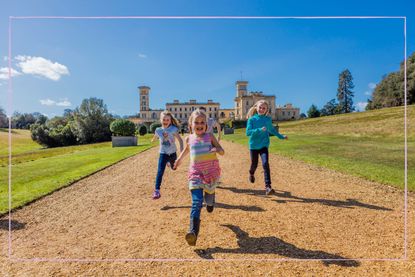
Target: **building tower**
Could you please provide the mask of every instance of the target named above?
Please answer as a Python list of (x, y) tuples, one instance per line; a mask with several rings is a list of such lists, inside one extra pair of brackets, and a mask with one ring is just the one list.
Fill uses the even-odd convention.
[(144, 86), (140, 86), (139, 88), (138, 86), (140, 98), (140, 115), (144, 115), (146, 111), (149, 111), (149, 95), (150, 87)]
[(237, 95), (235, 96), (239, 97), (248, 95), (247, 94), (247, 91), (248, 81), (237, 81), (236, 84)]

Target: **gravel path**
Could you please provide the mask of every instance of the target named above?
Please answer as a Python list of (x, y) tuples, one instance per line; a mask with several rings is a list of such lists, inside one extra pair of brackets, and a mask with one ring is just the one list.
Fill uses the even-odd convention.
[(270, 157), (273, 186), (277, 191), (276, 195), (264, 196), (262, 168), (258, 167), (256, 184), (248, 183), (249, 152), (244, 146), (222, 141), (226, 153), (220, 160), (223, 173), (222, 184), (217, 190), (217, 206), (212, 214), (202, 211), (201, 230), (196, 248), (188, 246), (183, 238), (187, 229), (191, 201), (186, 182), (188, 160), (175, 172), (167, 168), (162, 187), (162, 197), (154, 202), (151, 198), (157, 165), (157, 148), (151, 149), (119, 163), (12, 213), (12, 260), (8, 260), (8, 217), (0, 218), (0, 274), (13, 276), (78, 275), (98, 276), (141, 275), (196, 276), (200, 275), (237, 276), (267, 275), (272, 276), (310, 275), (415, 276), (414, 197), (408, 196), (408, 260), (401, 260), (404, 254), (404, 194), (399, 190), (275, 155)]

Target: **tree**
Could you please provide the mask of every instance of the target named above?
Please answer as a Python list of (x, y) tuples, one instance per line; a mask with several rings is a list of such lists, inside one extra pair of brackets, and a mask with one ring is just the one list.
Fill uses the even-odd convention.
[(147, 134), (147, 127), (145, 125), (141, 125), (139, 128), (139, 135), (141, 136), (145, 136), (143, 135)]
[[(381, 109), (379, 108), (398, 106), (404, 105), (405, 101), (404, 92), (404, 82), (405, 78), (404, 62), (401, 62), (400, 66), (400, 70), (396, 72), (392, 72), (387, 75), (383, 76), (381, 81), (376, 87), (372, 94), (372, 98), (368, 105), (367, 104), (367, 109)], [(407, 59), (407, 104), (415, 104), (415, 52)]]
[(7, 128), (8, 126), (8, 119), (4, 109), (0, 107), (0, 128)]
[(308, 117), (311, 118), (319, 117), (320, 116), (320, 112), (316, 105), (312, 104), (307, 112)]
[(325, 104), (321, 110), (321, 116), (326, 116), (333, 115), (338, 113), (338, 104), (337, 104), (335, 99), (331, 99), (330, 101)]
[(339, 74), (339, 79), (337, 93), (337, 98), (339, 102), (339, 107), (340, 113), (350, 113), (350, 112), (354, 111), (353, 101), (354, 93), (352, 90), (354, 88), (353, 79), (351, 72), (347, 69), (346, 69)]
[(76, 136), (78, 140), (81, 144), (98, 142), (107, 141), (111, 140), (111, 136), (110, 125), (112, 119), (108, 112), (107, 108), (102, 99), (92, 98), (84, 99), (79, 107), (74, 110), (73, 114), (74, 120), (71, 125), (71, 129)]
[(128, 120), (124, 119), (117, 119), (110, 124), (110, 129), (114, 136), (134, 136), (136, 131), (136, 127), (134, 123)]

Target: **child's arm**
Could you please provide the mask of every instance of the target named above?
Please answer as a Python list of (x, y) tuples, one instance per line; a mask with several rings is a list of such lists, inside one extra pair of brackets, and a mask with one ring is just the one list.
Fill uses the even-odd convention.
[(283, 135), (276, 131), (276, 130), (272, 124), (272, 120), (268, 120), (270, 121), (267, 121), (267, 125), (266, 127), (269, 133), (273, 134), (274, 135), (280, 139), (288, 139), (288, 137), (284, 135)]
[(151, 142), (155, 142), (153, 141), (158, 138), (158, 134), (157, 136), (156, 132), (151, 140)]
[(178, 134), (180, 133), (175, 133), (174, 135), (177, 139), (179, 141), (180, 147), (180, 152), (184, 151), (183, 150), (183, 141), (180, 135)]
[(218, 133), (218, 143), (221, 139), (221, 127), (220, 123), (216, 121), (216, 126)]
[(186, 137), (185, 140), (185, 147), (177, 159), (174, 164), (173, 169), (177, 169), (180, 165), (184, 156), (189, 152), (189, 148), (188, 139), (190, 138)]
[(221, 146), (217, 140), (214, 135), (211, 135), (211, 142), (214, 147), (212, 148), (210, 152), (215, 152), (221, 155), (224, 155), (224, 150)]
[(253, 128), (253, 123), (251, 119), (248, 119), (247, 124), (246, 132), (246, 136), (250, 136), (259, 133), (257, 132), (266, 131), (262, 129), (264, 128)]

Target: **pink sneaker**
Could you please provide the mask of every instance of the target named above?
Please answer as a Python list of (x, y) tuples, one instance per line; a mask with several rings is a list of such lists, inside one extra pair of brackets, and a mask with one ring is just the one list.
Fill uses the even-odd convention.
[(159, 190), (155, 190), (153, 193), (152, 198), (154, 200), (156, 200), (160, 198), (161, 196), (160, 191)]

